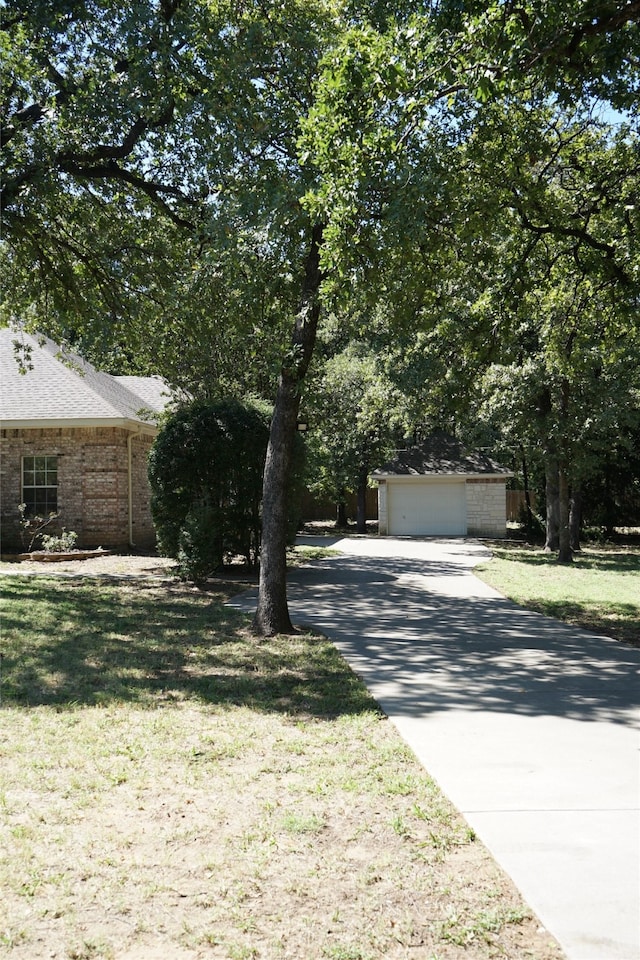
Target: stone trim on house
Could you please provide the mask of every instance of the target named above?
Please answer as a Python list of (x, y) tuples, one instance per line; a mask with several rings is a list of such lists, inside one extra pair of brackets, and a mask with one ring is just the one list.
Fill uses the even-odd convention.
[(378, 482), (378, 533), (381, 535), (387, 535), (388, 529), (388, 512), (387, 489), (387, 481), (381, 478)]
[(467, 527), (467, 534), (471, 536), (495, 538), (503, 538), (506, 534), (506, 499), (505, 482), (503, 478), (484, 479), (466, 478)]

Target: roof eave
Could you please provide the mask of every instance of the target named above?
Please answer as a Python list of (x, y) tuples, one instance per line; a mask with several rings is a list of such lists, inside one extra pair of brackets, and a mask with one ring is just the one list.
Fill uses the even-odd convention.
[(391, 478), (405, 480), (416, 480), (428, 478), (486, 479), (508, 479), (514, 476), (512, 471), (486, 473), (480, 472), (434, 472), (425, 473), (374, 472), (368, 476), (373, 481)]
[(153, 436), (157, 434), (159, 429), (157, 425), (152, 423), (125, 418), (61, 418), (57, 419), (0, 419), (0, 429), (19, 429), (23, 430), (40, 429), (115, 427), (124, 429), (133, 432)]

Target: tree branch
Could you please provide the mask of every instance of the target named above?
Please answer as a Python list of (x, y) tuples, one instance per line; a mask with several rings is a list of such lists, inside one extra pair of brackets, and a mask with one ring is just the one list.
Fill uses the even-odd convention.
[(534, 51), (530, 57), (524, 61), (522, 66), (525, 71), (530, 70), (542, 61), (557, 63), (564, 59), (571, 61), (583, 41), (588, 38), (601, 36), (615, 31), (629, 23), (634, 23), (640, 21), (640, 0), (629, 0), (609, 14), (605, 14), (595, 19), (591, 18), (583, 23), (563, 32), (541, 50)]
[(130, 184), (160, 205), (168, 217), (177, 225), (190, 231), (195, 230), (195, 224), (176, 213), (167, 203), (165, 198), (172, 198), (193, 207), (197, 207), (198, 201), (186, 195), (176, 187), (147, 179), (118, 165), (114, 160), (109, 160), (103, 164), (85, 165), (74, 160), (69, 159), (60, 163), (59, 170), (81, 180), (97, 181), (102, 180), (117, 181)]
[(611, 245), (594, 237), (583, 227), (578, 226), (572, 227), (567, 227), (551, 224), (535, 224), (530, 218), (519, 201), (516, 193), (516, 201), (512, 207), (519, 216), (522, 224), (526, 229), (540, 236), (554, 236), (575, 239), (589, 248), (604, 254), (608, 266), (616, 278), (625, 285), (631, 284), (631, 279), (615, 259), (615, 248)]

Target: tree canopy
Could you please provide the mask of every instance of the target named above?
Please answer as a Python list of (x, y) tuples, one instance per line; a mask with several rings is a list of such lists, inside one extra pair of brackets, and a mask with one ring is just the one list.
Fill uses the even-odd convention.
[(638, 92), (640, 2), (526, 0), (522, 4), (445, 0), (415, 4), (397, 0), (266, 0), (140, 0), (124, 6), (108, 0), (5, 0), (0, 37), (5, 66), (2, 81), (3, 319), (18, 319), (96, 351), (109, 344), (113, 362), (158, 366), (175, 384), (205, 397), (256, 385), (274, 403), (264, 476), (262, 565), (256, 629), (268, 633), (290, 629), (285, 590), (286, 500), (299, 407), (323, 312), (331, 307), (345, 338), (363, 339), (372, 312), (384, 318), (389, 345), (420, 333), (423, 345), (446, 335), (474, 372), (516, 346), (520, 328), (529, 325), (535, 285), (544, 282), (547, 348), (572, 321), (552, 324), (578, 275), (585, 295), (607, 300), (611, 325), (637, 304), (637, 140), (630, 129), (610, 143), (591, 123), (571, 126), (564, 117), (588, 116), (597, 98), (634, 118)]
[(309, 386), (309, 398), (305, 406), (310, 428), (308, 435), (311, 485), (313, 489), (331, 498), (338, 507), (343, 506), (346, 493), (357, 493), (357, 518), (358, 532), (366, 532), (366, 496), (369, 474), (391, 456), (398, 438), (402, 436), (405, 423), (404, 398), (385, 375), (384, 368), (369, 347), (354, 342), (325, 361), (315, 379)]

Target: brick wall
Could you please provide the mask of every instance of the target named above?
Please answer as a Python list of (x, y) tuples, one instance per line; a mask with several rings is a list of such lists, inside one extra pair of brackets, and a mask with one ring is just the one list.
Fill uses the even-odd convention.
[[(18, 546), (17, 507), (22, 498), (21, 477), (22, 456), (58, 456), (58, 527), (63, 526), (78, 533), (78, 545), (85, 547), (126, 548), (129, 543), (129, 510), (128, 431), (122, 428), (96, 427), (92, 428), (63, 428), (16, 430), (1, 430), (0, 435), (0, 518), (2, 530), (2, 548), (6, 553)], [(146, 458), (153, 439), (135, 436), (131, 439), (134, 543), (138, 547), (151, 547), (156, 543), (149, 508), (150, 494), (146, 477)]]
[(467, 522), (467, 534), (471, 536), (499, 538), (506, 536), (506, 500), (505, 481), (501, 479), (472, 479), (468, 478), (466, 482)]
[(151, 492), (147, 474), (148, 456), (153, 443), (153, 438), (146, 436), (137, 436), (132, 439), (132, 484), (133, 506), (133, 541), (136, 547), (154, 547), (156, 542), (156, 536), (151, 516), (150, 505)]

